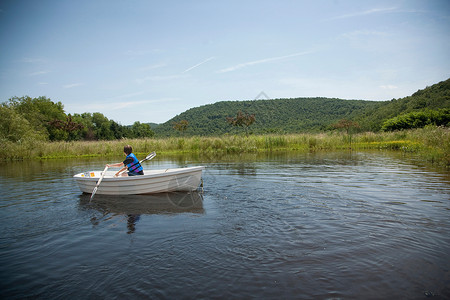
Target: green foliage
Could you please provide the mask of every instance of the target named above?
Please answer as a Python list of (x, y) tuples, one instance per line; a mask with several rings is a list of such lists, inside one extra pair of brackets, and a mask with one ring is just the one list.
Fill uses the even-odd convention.
[[(88, 142), (84, 141), (66, 142), (36, 142), (24, 141), (20, 143), (6, 142), (0, 150), (0, 160), (35, 158), (46, 158), (119, 155), (126, 144), (133, 145), (134, 152), (139, 157), (143, 157), (153, 150), (162, 155), (186, 153), (197, 155), (202, 155), (206, 158), (213, 159), (230, 154), (236, 154), (279, 151), (300, 151), (307, 152), (344, 150), (348, 151), (349, 147), (346, 134), (335, 131), (325, 133), (311, 134), (312, 133), (278, 135), (270, 134), (245, 136), (241, 135), (225, 135), (218, 137), (174, 137), (150, 139), (130, 139), (107, 141)], [(450, 128), (444, 127), (428, 126), (423, 128), (402, 131), (374, 133), (370, 132), (358, 133), (353, 136), (353, 141), (351, 148), (355, 150), (391, 150), (413, 155), (434, 164), (450, 168)]]
[(42, 131), (35, 130), (28, 120), (18, 113), (12, 108), (5, 105), (0, 105), (0, 140), (3, 141), (14, 142), (19, 143), (25, 140), (44, 140), (45, 136)]
[(428, 125), (443, 126), (450, 126), (450, 109), (431, 110), (427, 109), (420, 111), (403, 114), (385, 121), (382, 127), (382, 131), (389, 131), (409, 129), (416, 128), (422, 128)]
[(244, 112), (249, 115), (254, 115), (255, 120), (251, 127), (251, 133), (256, 134), (279, 133), (292, 133), (308, 131), (317, 132), (330, 128), (335, 123), (341, 119), (353, 119), (369, 108), (376, 107), (380, 103), (372, 101), (349, 100), (322, 98), (296, 98), (294, 99), (256, 100), (248, 101), (223, 101), (190, 109), (165, 123), (158, 126), (155, 130), (157, 136), (169, 136), (173, 135), (172, 124), (183, 119), (189, 121), (189, 127), (186, 131), (186, 135), (197, 135), (201, 136), (210, 135), (218, 135), (239, 133), (238, 127), (230, 127), (227, 122), (227, 118), (235, 116), (237, 111)]
[(361, 124), (365, 124), (368, 130), (375, 131), (380, 130), (384, 123), (384, 122), (397, 116), (403, 114), (419, 111), (426, 109), (434, 110), (450, 108), (450, 78), (445, 81), (443, 81), (426, 88), (418, 91), (412, 95), (401, 99), (393, 99), (390, 101), (379, 102), (379, 106), (374, 107), (365, 111), (358, 118), (354, 119)]
[(236, 115), (236, 110), (255, 115), (255, 121), (251, 128), (251, 134), (279, 134), (309, 132), (317, 132), (335, 129), (334, 124), (343, 119), (359, 124), (359, 131), (379, 131), (385, 121), (401, 114), (419, 111), (425, 108), (435, 110), (445, 108), (450, 108), (450, 79), (448, 79), (404, 98), (390, 101), (378, 101), (348, 100), (324, 98), (307, 98), (237, 101), (223, 101), (190, 109), (155, 128), (156, 135), (161, 137), (174, 135), (171, 124), (184, 120), (189, 121), (189, 127), (184, 134), (188, 136), (219, 136), (225, 134), (234, 134), (240, 132), (234, 127), (228, 126), (226, 119)]
[[(13, 98), (1, 105), (0, 116), (0, 138), (11, 143), (21, 143), (26, 140), (74, 141), (83, 140), (112, 140), (119, 139), (153, 137), (155, 134), (160, 137), (167, 137), (179, 135), (173, 129), (173, 124), (190, 124), (182, 127), (183, 136), (216, 136), (239, 134), (238, 126), (229, 126), (226, 120), (237, 120), (236, 112), (245, 112), (241, 115), (253, 116), (250, 133), (254, 135), (269, 134), (282, 134), (333, 131), (333, 125), (344, 119), (353, 124), (360, 124), (359, 132), (370, 131), (376, 132), (382, 129), (388, 130), (420, 127), (429, 124), (448, 126), (448, 111), (450, 107), (450, 79), (419, 91), (408, 97), (386, 101), (347, 100), (324, 98), (300, 98), (244, 101), (223, 101), (190, 109), (161, 125), (135, 123), (131, 126), (123, 126), (105, 116), (100, 112), (67, 115), (61, 102), (54, 102), (45, 97), (32, 98), (27, 96)], [(307, 143), (312, 147), (316, 147), (316, 140), (312, 139)], [(268, 144), (273, 145), (274, 141), (269, 139)], [(350, 130), (350, 127), (341, 127)]]
[(154, 133), (149, 124), (142, 124), (136, 121), (131, 127), (123, 126), (108, 118), (99, 112), (68, 115), (64, 112), (64, 108), (61, 102), (54, 103), (50, 99), (43, 97), (33, 98), (26, 96), (20, 98), (16, 97), (12, 98), (7, 102), (1, 104), (0, 115), (0, 139), (11, 142), (20, 142), (25, 139), (38, 141), (47, 139), (51, 141), (101, 140), (110, 140), (128, 138), (135, 138), (152, 137)]
[(151, 129), (150, 125), (141, 123), (138, 121), (137, 121), (132, 125), (131, 129), (132, 135), (134, 138), (140, 138), (151, 137), (155, 134), (154, 133)]
[(62, 130), (51, 125), (51, 122), (56, 120), (63, 121), (67, 118), (62, 105), (60, 101), (56, 103), (45, 97), (32, 98), (28, 96), (25, 96), (20, 98), (16, 97), (11, 98), (6, 106), (7, 106), (13, 109), (27, 120), (34, 130), (41, 132), (45, 135), (47, 135), (50, 140), (61, 140), (65, 139), (65, 135)]

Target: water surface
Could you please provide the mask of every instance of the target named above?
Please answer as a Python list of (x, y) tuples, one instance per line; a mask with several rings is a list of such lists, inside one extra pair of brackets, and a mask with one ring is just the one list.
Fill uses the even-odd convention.
[(423, 299), (429, 296), (439, 299), (450, 298), (450, 200), (450, 181), (448, 172), (419, 167), (405, 159), (385, 153), (355, 153), (291, 154), (240, 156), (215, 159), (179, 157), (175, 159), (157, 157), (144, 166), (148, 168), (160, 168), (205, 165), (203, 193), (178, 193), (121, 197), (97, 195), (89, 204), (89, 196), (81, 193), (72, 177), (76, 173), (89, 170), (102, 170), (106, 162), (100, 159), (82, 160), (56, 160), (0, 164), (0, 187), (3, 192), (0, 202), (1, 225), (0, 230), (0, 289), (2, 298), (36, 298), (40, 299), (103, 298), (197, 299), (201, 298), (336, 299)]

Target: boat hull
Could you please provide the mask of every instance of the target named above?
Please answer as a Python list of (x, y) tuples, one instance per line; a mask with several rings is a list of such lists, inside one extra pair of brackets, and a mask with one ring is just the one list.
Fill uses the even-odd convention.
[[(167, 192), (184, 192), (196, 190), (200, 186), (202, 172), (204, 169), (203, 165), (196, 167), (181, 168), (158, 170), (149, 170), (144, 172), (145, 175), (121, 177), (114, 177), (115, 172), (111, 171), (107, 172), (97, 190), (96, 194), (113, 195), (153, 194)], [(93, 171), (74, 175), (74, 177), (81, 191), (85, 193), (91, 193), (100, 178), (102, 171)]]

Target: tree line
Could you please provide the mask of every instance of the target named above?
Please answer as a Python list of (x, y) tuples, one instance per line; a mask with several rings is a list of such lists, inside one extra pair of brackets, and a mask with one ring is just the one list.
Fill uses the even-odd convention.
[[(305, 132), (318, 132), (333, 129), (332, 125), (342, 119), (353, 119), (369, 108), (380, 105), (374, 101), (350, 100), (323, 98), (293, 98), (289, 99), (256, 100), (244, 101), (223, 101), (190, 109), (154, 129), (157, 136), (172, 136), (177, 134), (172, 125), (185, 119), (189, 124), (188, 128), (183, 131), (183, 135), (190, 136), (194, 135), (205, 136), (212, 135), (235, 134), (243, 131), (249, 134), (263, 134), (272, 133), (279, 134)], [(245, 116), (254, 116), (249, 119), (242, 118)]]
[(82, 140), (112, 140), (124, 138), (134, 138), (153, 137), (154, 133), (150, 125), (137, 121), (131, 126), (124, 126), (114, 121), (109, 119), (101, 113), (66, 114), (63, 106), (61, 102), (55, 102), (45, 97), (32, 98), (28, 96), (22, 97), (14, 97), (5, 102), (0, 105), (0, 139), (12, 142), (20, 142), (26, 140), (71, 141)]
[(0, 140), (18, 143), (27, 140), (69, 141), (84, 140), (112, 140), (126, 138), (146, 138), (156, 136), (160, 137), (181, 135), (186, 136), (205, 136), (241, 133), (251, 134), (317, 132), (340, 129), (344, 129), (348, 132), (373, 131), (388, 131), (422, 127), (427, 125), (450, 126), (450, 78), (405, 98), (386, 101), (347, 100), (332, 98), (299, 98), (241, 101), (223, 101), (190, 109), (166, 122), (153, 128), (148, 124), (137, 121), (132, 126), (124, 126), (108, 118), (101, 113), (66, 114), (62, 102), (54, 102), (45, 97), (32, 98), (27, 96), (12, 98), (0, 105)]
[[(241, 101), (223, 101), (190, 109), (182, 113), (165, 123), (161, 124), (154, 129), (157, 136), (171, 136), (179, 134), (186, 136), (191, 136), (195, 135), (204, 136), (241, 133), (240, 126), (231, 126), (229, 120), (238, 114), (251, 115), (255, 116), (251, 126), (243, 126), (247, 134), (259, 134), (274, 133), (278, 134), (308, 132), (320, 132), (338, 129), (339, 122), (353, 122), (352, 131), (357, 132), (374, 131), (372, 132), (417, 128), (421, 124), (443, 126), (450, 126), (445, 122), (450, 106), (450, 79), (433, 85), (404, 98), (384, 101), (347, 100), (334, 98), (297, 98)], [(390, 120), (400, 115), (421, 112), (418, 116), (409, 116), (407, 122), (403, 121), (403, 126), (383, 126), (386, 122), (390, 123), (401, 122), (397, 120)], [(190, 125), (184, 127), (178, 134), (172, 125), (181, 121), (186, 122)], [(418, 122), (417, 118), (423, 120)]]

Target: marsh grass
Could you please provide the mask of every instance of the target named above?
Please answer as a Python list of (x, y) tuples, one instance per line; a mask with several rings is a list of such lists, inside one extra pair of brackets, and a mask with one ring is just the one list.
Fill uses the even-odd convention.
[(121, 155), (123, 151), (123, 146), (128, 144), (132, 145), (135, 153), (142, 156), (154, 151), (160, 154), (171, 154), (194, 153), (213, 155), (252, 153), (267, 151), (300, 151), (304, 152), (346, 150), (389, 150), (400, 151), (419, 155), (422, 159), (450, 167), (450, 129), (441, 127), (426, 127), (426, 128), (404, 131), (374, 133), (370, 132), (355, 134), (350, 136), (344, 133), (334, 132), (315, 134), (261, 135), (226, 135), (218, 137), (178, 137), (147, 139), (125, 139), (113, 141), (97, 141), (57, 142), (25, 141), (21, 143), (3, 142), (3, 148), (0, 153), (0, 159), (4, 160), (27, 159), (42, 159), (76, 157), (115, 156)]

